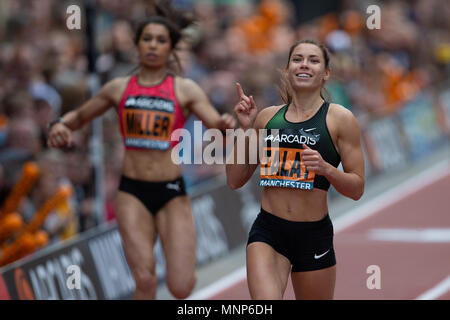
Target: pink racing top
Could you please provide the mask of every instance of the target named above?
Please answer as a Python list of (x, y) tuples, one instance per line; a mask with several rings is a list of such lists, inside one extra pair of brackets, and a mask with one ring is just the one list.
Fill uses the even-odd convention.
[(171, 141), (171, 136), (173, 131), (184, 126), (186, 120), (182, 113), (180, 106), (175, 94), (174, 85), (174, 75), (168, 73), (159, 85), (151, 86), (142, 86), (138, 83), (137, 74), (131, 77), (119, 105), (118, 113), (120, 121), (120, 127), (126, 150), (150, 149), (166, 150), (175, 146), (179, 141)]

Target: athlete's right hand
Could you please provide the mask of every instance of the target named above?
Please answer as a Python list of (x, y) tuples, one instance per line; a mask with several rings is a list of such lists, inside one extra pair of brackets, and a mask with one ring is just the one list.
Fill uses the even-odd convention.
[(257, 115), (257, 108), (252, 96), (249, 97), (245, 95), (241, 86), (239, 83), (236, 83), (238, 95), (240, 99), (234, 109), (237, 119), (241, 128), (245, 130), (252, 127)]
[(62, 148), (71, 146), (72, 142), (72, 132), (67, 126), (62, 123), (56, 123), (51, 127), (48, 135), (47, 142), (48, 146), (54, 148)]

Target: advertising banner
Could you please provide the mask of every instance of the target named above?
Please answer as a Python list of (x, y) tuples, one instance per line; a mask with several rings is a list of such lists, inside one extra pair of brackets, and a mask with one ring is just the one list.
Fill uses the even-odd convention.
[(401, 124), (399, 120), (396, 116), (391, 116), (375, 120), (370, 123), (364, 134), (364, 140), (368, 155), (371, 167), (378, 172), (388, 171), (405, 165), (408, 160), (407, 148), (405, 138), (401, 129)]
[(0, 275), (0, 300), (10, 300), (9, 292), (7, 287), (3, 279), (2, 275)]
[(99, 299), (103, 297), (100, 287), (98, 277), (95, 271), (90, 254), (87, 250), (85, 243), (78, 242), (71, 245), (66, 246), (42, 256), (32, 259), (28, 259), (22, 263), (18, 262), (6, 267), (2, 274), (9, 292), (10, 298), (14, 300), (57, 300), (61, 299), (68, 300), (76, 300)]
[(408, 144), (409, 158), (414, 161), (417, 160), (433, 151), (441, 142), (442, 132), (436, 117), (436, 114), (432, 99), (427, 94), (422, 94), (416, 99), (408, 103), (400, 110), (399, 115)]
[(439, 109), (440, 117), (438, 117), (441, 127), (444, 133), (448, 136), (450, 135), (450, 89), (448, 89), (440, 94), (439, 99)]

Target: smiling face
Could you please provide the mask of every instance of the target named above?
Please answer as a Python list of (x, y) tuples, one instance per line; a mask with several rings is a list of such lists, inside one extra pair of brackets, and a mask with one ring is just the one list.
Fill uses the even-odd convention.
[(139, 58), (142, 65), (152, 68), (164, 66), (167, 62), (168, 59), (171, 52), (171, 41), (168, 28), (162, 24), (156, 23), (150, 23), (145, 26), (141, 34), (137, 45), (139, 53)]
[(323, 86), (324, 82), (328, 80), (330, 74), (330, 70), (326, 65), (325, 57), (321, 49), (317, 45), (308, 43), (301, 43), (294, 48), (291, 55), (287, 69), (288, 80), (293, 90), (315, 90)]

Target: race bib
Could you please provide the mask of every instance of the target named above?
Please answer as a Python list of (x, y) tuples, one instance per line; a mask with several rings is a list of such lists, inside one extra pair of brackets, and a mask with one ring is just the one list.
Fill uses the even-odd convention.
[(302, 158), (303, 149), (293, 148), (272, 148), (268, 147), (264, 148), (263, 157), (261, 160), (260, 173), (261, 179), (259, 184), (260, 186), (283, 187), (310, 190), (314, 189), (314, 181), (315, 173), (307, 170)]
[(164, 150), (170, 148), (170, 139), (172, 128), (174, 124), (173, 103), (169, 101), (159, 98), (148, 97), (136, 99), (135, 97), (131, 97), (126, 102), (123, 115), (123, 124), (126, 147), (132, 147)]

